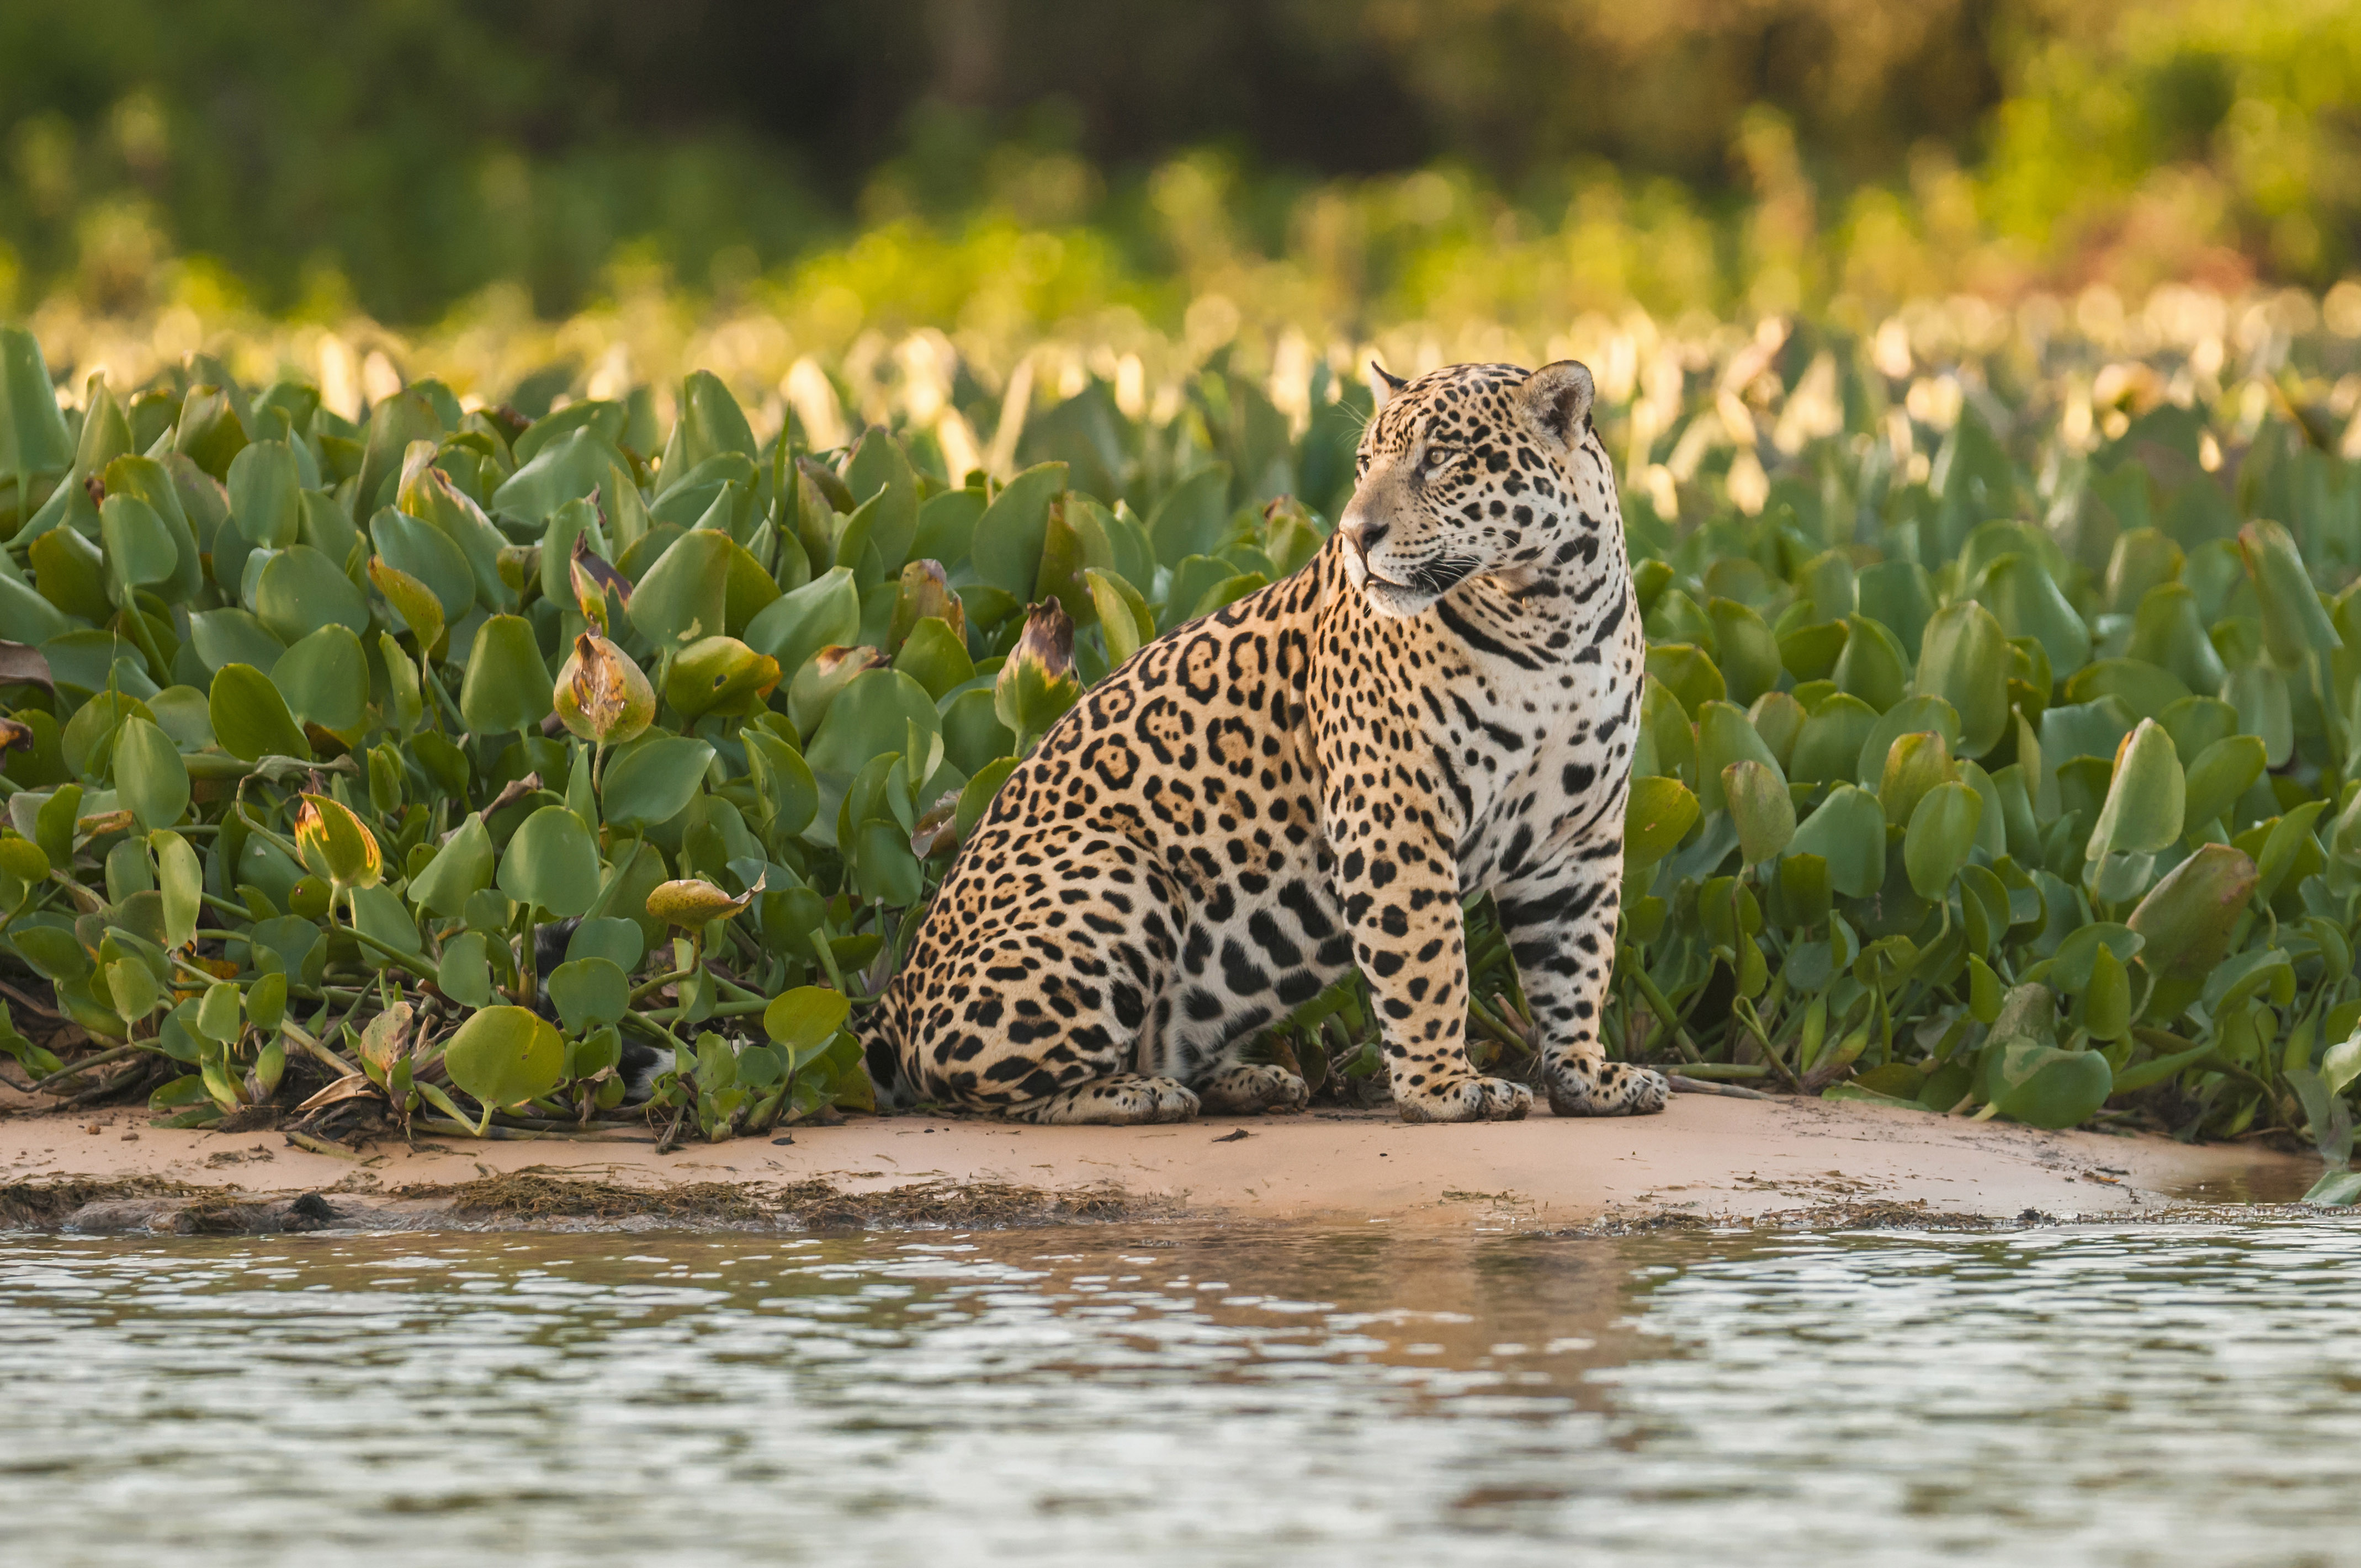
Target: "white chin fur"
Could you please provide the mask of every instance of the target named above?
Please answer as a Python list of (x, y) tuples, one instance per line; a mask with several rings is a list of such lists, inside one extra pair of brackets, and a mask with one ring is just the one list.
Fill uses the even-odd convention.
[(1386, 616), (1407, 619), (1418, 615), (1433, 603), (1436, 596), (1408, 587), (1371, 579), (1366, 584), (1365, 594), (1370, 607)]

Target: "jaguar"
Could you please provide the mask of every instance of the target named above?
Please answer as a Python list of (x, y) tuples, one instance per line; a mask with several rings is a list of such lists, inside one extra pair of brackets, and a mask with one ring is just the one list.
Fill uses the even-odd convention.
[(1463, 901), (1489, 892), (1519, 967), (1537, 1036), (1533, 1080), (1559, 1115), (1650, 1113), (1664, 1107), (1667, 1081), (1646, 1068), (1606, 1061), (1598, 1034), (1619, 914), (1624, 817), (1645, 654), (1611, 467), (1593, 425), (1594, 378), (1570, 359), (1540, 367), (1462, 364), (1405, 380), (1378, 369), (1388, 391), (1357, 445), (1356, 488), (1334, 531), (1301, 571), (1153, 641), (1084, 696), (1017, 765), (954, 859), (900, 970), (856, 1025), (883, 1105), (927, 1102), (1038, 1124), (1134, 1124), (1301, 1108), (1309, 1096), (1300, 1074), (1247, 1056), (1257, 1035), (1357, 965), (1377, 1014), (1394, 1104), (1413, 1123), (1521, 1118), (1533, 1088), (1477, 1070), (1467, 1053)]

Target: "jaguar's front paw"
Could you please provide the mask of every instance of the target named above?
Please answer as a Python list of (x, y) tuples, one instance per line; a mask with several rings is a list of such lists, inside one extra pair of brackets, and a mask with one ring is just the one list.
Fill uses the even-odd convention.
[(1670, 1094), (1670, 1085), (1663, 1075), (1644, 1068), (1592, 1058), (1571, 1058), (1550, 1065), (1544, 1079), (1551, 1109), (1561, 1116), (1600, 1116), (1656, 1113), (1664, 1110)]
[(1500, 1079), (1471, 1076), (1462, 1079), (1424, 1084), (1408, 1091), (1397, 1091), (1396, 1101), (1404, 1122), (1434, 1123), (1522, 1119), (1532, 1108), (1532, 1092), (1526, 1086)]
[(1301, 1112), (1310, 1101), (1309, 1088), (1300, 1075), (1271, 1064), (1242, 1064), (1221, 1070), (1195, 1087), (1203, 1109), (1213, 1113), (1244, 1114)]

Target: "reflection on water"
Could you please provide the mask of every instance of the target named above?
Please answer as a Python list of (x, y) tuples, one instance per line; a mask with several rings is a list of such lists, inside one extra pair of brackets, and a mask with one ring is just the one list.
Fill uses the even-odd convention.
[(949, 1237), (304, 1236), (210, 1242), (0, 1237), (0, 1480), (11, 1560), (29, 1563), (1905, 1563), (2005, 1556), (2012, 1563), (2350, 1562), (2353, 1456), (2361, 1450), (2361, 1236), (2326, 1220), (1981, 1235), (1665, 1236), (1628, 1241), (1116, 1227)]

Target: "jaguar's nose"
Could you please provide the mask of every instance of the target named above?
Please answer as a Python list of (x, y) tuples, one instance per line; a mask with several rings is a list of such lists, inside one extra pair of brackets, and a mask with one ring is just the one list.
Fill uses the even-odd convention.
[(1389, 524), (1374, 520), (1365, 513), (1348, 516), (1345, 521), (1343, 531), (1348, 542), (1365, 562), (1370, 552), (1378, 546), (1389, 533)]

